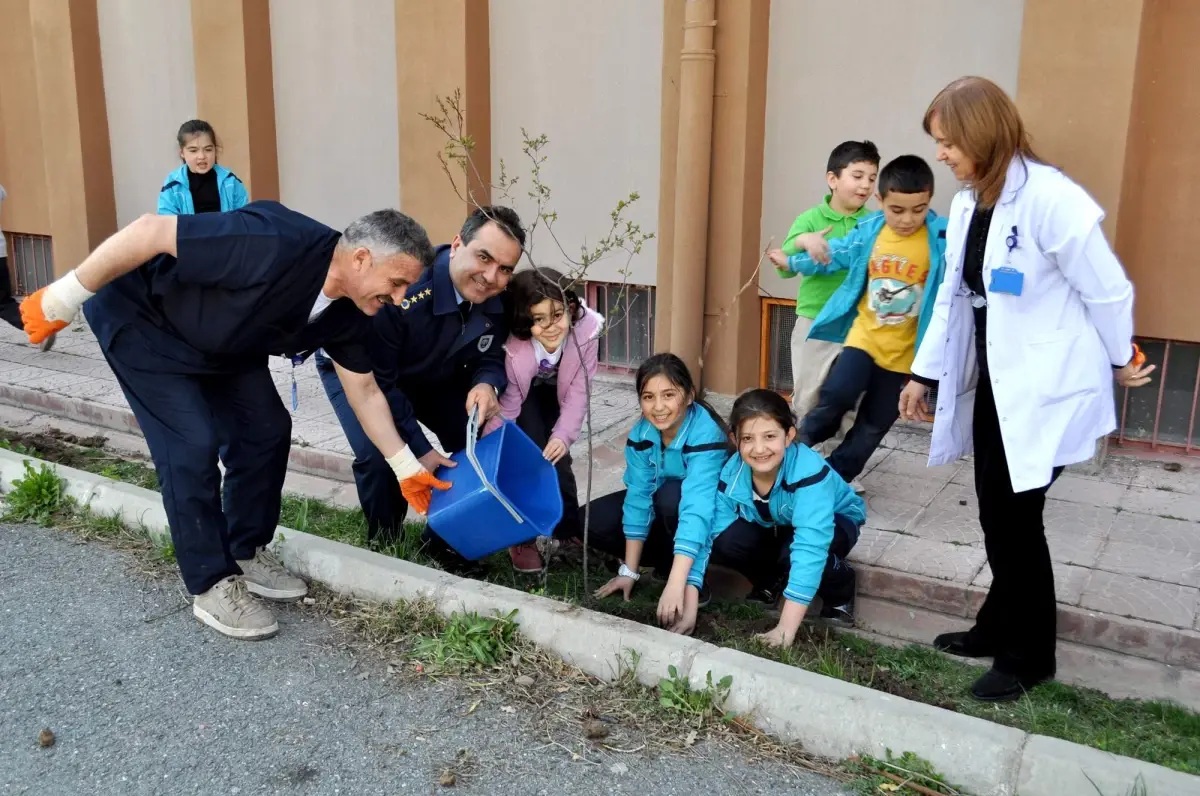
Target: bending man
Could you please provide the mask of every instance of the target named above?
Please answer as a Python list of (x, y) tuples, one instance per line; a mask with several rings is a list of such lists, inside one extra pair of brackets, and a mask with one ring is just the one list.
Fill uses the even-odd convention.
[[(264, 639), (279, 631), (272, 611), (247, 592), (278, 600), (296, 600), (306, 593), (305, 582), (285, 571), (265, 549), (277, 525), (291, 439), (291, 417), (281, 402), (268, 367), (268, 355), (286, 355), (296, 364), (322, 346), (334, 362), (350, 403), (368, 436), (386, 457), (410, 502), (427, 506), (431, 486), (445, 487), (423, 468), (397, 434), (387, 401), (375, 383), (365, 342), (370, 330), (369, 316), (402, 299), (434, 255), (425, 230), (412, 219), (394, 210), (381, 210), (358, 219), (342, 234), (275, 202), (259, 201), (231, 213), (182, 216), (143, 216), (105, 241), (75, 270), (27, 298), (20, 306), (26, 332), (35, 344), (65, 327), (81, 306), (145, 436), (157, 473), (177, 559), (198, 618), (228, 637)], [(218, 439), (228, 443), (224, 492), (217, 464)]]

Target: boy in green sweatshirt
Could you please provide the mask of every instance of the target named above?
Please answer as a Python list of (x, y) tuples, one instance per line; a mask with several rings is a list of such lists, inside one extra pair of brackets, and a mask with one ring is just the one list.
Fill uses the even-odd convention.
[[(855, 227), (859, 219), (869, 214), (865, 204), (874, 191), (880, 160), (878, 149), (871, 141), (846, 141), (835, 147), (829, 155), (826, 178), (830, 193), (818, 204), (798, 216), (793, 223), (782, 246), (783, 252), (789, 256), (796, 253), (794, 242), (800, 235), (822, 231), (827, 239), (842, 238)], [(792, 405), (799, 421), (815, 406), (820, 388), (842, 348), (841, 344), (807, 339), (813, 321), (847, 275), (843, 272), (803, 277), (797, 293), (796, 322), (791, 340), (794, 387)], [(846, 415), (840, 432), (830, 445), (835, 447), (854, 422), (854, 411)], [(780, 277), (791, 278), (797, 274), (778, 270)]]

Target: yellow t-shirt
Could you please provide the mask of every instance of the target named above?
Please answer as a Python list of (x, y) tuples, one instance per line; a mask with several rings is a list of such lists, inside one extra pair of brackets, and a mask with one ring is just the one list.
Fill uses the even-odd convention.
[(927, 226), (904, 238), (885, 225), (877, 237), (869, 260), (866, 290), (860, 301), (857, 314), (844, 345), (866, 351), (880, 368), (894, 372), (910, 373), (915, 354), (918, 318), (924, 297), (924, 284), (931, 268)]

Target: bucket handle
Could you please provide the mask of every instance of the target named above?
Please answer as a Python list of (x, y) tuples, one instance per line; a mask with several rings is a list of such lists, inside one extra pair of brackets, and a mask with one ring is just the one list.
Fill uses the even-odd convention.
[(488, 481), (476, 456), (475, 447), (478, 434), (478, 406), (473, 406), (471, 412), (468, 417), (466, 429), (466, 456), (478, 477), (480, 481), (492, 496), (506, 509), (516, 522), (523, 523), (523, 519), (513, 506), (504, 498), (496, 487)]

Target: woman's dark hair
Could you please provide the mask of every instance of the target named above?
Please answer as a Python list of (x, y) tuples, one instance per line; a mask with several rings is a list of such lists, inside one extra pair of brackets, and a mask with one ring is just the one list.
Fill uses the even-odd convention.
[(764, 417), (776, 421), (783, 429), (785, 433), (796, 427), (796, 419), (787, 400), (772, 390), (759, 388), (746, 391), (736, 399), (733, 405), (729, 421), (729, 427), (735, 437), (739, 435), (742, 424), (749, 420), (759, 417)]
[(533, 306), (547, 299), (564, 305), (572, 326), (579, 319), (582, 310), (579, 298), (574, 289), (575, 282), (554, 269), (546, 268), (535, 268), (518, 272), (513, 278), (508, 288), (511, 295), (512, 317), (509, 332), (519, 340), (531, 339), (533, 321), (531, 310)]
[(699, 397), (692, 375), (683, 360), (673, 353), (663, 352), (652, 355), (641, 363), (635, 375), (635, 386), (639, 401), (646, 383), (655, 376), (663, 376), (670, 382), (691, 396), (694, 403), (705, 409), (727, 436), (728, 430), (724, 421), (711, 405)]
[(182, 149), (193, 136), (200, 134), (206, 134), (210, 136), (215, 146), (220, 150), (220, 144), (218, 140), (214, 129), (209, 123), (203, 120), (194, 119), (185, 122), (181, 125), (177, 134), (177, 140), (178, 146)]

